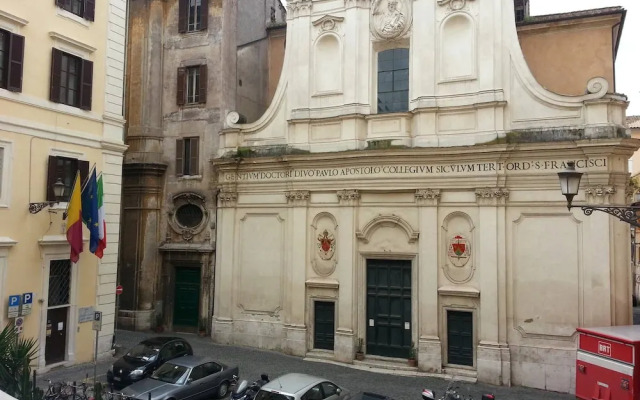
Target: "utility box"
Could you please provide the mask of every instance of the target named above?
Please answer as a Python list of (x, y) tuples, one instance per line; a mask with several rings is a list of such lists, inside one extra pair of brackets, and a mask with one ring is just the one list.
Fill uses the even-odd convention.
[(640, 398), (640, 325), (595, 328), (578, 328), (579, 338), (576, 365), (576, 397), (585, 400), (634, 400)]

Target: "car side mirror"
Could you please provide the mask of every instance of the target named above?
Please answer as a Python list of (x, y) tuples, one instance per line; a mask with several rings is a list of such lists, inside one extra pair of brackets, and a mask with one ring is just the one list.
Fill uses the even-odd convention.
[(191, 384), (193, 382), (193, 378), (188, 378), (186, 383), (189, 384)]
[(342, 390), (341, 388), (337, 388), (336, 391), (337, 394), (340, 395), (342, 391)]

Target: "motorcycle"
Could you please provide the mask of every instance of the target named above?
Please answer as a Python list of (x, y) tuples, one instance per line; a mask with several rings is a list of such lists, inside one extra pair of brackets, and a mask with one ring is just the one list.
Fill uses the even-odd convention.
[[(455, 386), (456, 380), (452, 378), (448, 384), (443, 397), (436, 398), (435, 392), (429, 389), (423, 389), (422, 394), (422, 399), (425, 400), (473, 400), (472, 396), (466, 396), (462, 395), (457, 392), (458, 386)], [(483, 394), (481, 400), (495, 400), (495, 395), (491, 394)]]
[(256, 395), (262, 386), (269, 382), (269, 378), (267, 374), (261, 374), (260, 379), (250, 383), (246, 380), (242, 380), (234, 389), (232, 392), (231, 397), (232, 400), (253, 400)]

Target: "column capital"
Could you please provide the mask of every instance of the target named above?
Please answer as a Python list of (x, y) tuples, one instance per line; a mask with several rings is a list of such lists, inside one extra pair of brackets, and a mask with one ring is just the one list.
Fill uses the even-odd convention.
[(295, 206), (306, 206), (308, 203), (310, 195), (310, 191), (306, 190), (296, 190), (294, 191), (289, 191), (285, 192), (285, 196), (287, 199), (288, 203), (292, 204)]
[(479, 188), (475, 190), (476, 196), (477, 205), (494, 206), (501, 205), (505, 205), (510, 194), (509, 190), (505, 188)]
[(589, 186), (585, 188), (585, 196), (587, 204), (610, 204), (611, 199), (613, 195), (615, 195), (617, 191), (615, 187), (611, 186), (601, 185), (596, 185), (594, 186)]
[(336, 192), (338, 199), (340, 204), (345, 205), (356, 205), (360, 198), (360, 192), (356, 189), (348, 189), (344, 190), (340, 190)]
[(237, 203), (237, 199), (238, 195), (236, 191), (232, 191), (227, 189), (228, 190), (223, 190), (218, 193), (218, 199), (220, 208), (221, 207), (235, 207)]
[(439, 203), (441, 197), (441, 193), (440, 189), (416, 189), (415, 195), (416, 203), (420, 206), (437, 206)]

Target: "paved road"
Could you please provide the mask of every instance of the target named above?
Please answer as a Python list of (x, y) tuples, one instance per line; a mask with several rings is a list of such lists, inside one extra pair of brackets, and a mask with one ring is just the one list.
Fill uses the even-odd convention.
[[(211, 343), (210, 339), (188, 334), (176, 334), (185, 338), (192, 344), (195, 354), (212, 356), (226, 364), (239, 366), (241, 379), (256, 380), (263, 371), (273, 378), (288, 372), (302, 372), (322, 376), (354, 391), (370, 391), (388, 395), (397, 400), (421, 400), (420, 392), (424, 386), (442, 393), (447, 383), (444, 379), (425, 377), (414, 377), (400, 376), (388, 373), (377, 373), (329, 363), (306, 361), (300, 358), (279, 353), (243, 347), (218, 345)], [(473, 396), (474, 399), (479, 400), (482, 393), (491, 392), (495, 394), (498, 400), (508, 399), (519, 400), (575, 400), (574, 396), (519, 387), (499, 387), (483, 384), (460, 383), (461, 393)], [(87, 376), (92, 380), (93, 374), (93, 364), (85, 364), (68, 368), (58, 369), (38, 377), (38, 385), (46, 387), (46, 378), (55, 381), (80, 381)], [(123, 349), (131, 347), (150, 334), (141, 332), (117, 331), (117, 345)], [(97, 363), (98, 379), (104, 382), (106, 379), (105, 374), (113, 359)]]

